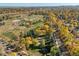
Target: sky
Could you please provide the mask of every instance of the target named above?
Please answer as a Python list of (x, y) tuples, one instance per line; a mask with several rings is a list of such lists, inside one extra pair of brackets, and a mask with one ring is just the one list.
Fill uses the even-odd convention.
[(19, 6), (24, 7), (25, 7), (38, 6), (74, 6), (79, 5), (79, 3), (0, 3), (0, 7), (9, 6), (10, 7), (14, 6), (21, 7)]

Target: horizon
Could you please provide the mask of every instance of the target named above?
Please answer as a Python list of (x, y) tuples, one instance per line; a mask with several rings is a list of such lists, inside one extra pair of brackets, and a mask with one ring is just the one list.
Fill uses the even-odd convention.
[(79, 4), (77, 3), (0, 3), (0, 7), (43, 7), (47, 6), (51, 7), (56, 6), (79, 6)]

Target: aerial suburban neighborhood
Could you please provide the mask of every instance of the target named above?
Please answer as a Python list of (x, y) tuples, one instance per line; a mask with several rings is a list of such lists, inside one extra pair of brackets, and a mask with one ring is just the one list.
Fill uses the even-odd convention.
[(74, 6), (76, 7), (72, 6), (73, 7), (69, 6), (61, 6), (57, 7), (26, 7), (10, 8), (0, 8), (0, 56), (79, 56), (79, 6)]

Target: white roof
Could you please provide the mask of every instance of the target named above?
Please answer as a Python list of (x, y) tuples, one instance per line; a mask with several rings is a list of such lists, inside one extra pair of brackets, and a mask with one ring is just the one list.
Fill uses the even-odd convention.
[(13, 20), (13, 22), (19, 22), (21, 20)]

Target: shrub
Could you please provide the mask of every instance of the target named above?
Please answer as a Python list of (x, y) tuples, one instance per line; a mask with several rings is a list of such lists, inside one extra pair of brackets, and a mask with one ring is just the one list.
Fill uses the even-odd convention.
[(11, 32), (5, 32), (2, 34), (9, 38), (13, 40), (16, 40), (18, 38)]

